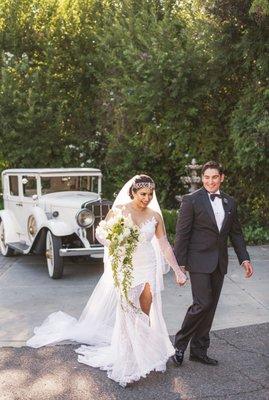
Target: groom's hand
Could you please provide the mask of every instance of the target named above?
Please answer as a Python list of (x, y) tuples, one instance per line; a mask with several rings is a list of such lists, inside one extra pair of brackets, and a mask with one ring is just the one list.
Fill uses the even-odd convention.
[(242, 264), (245, 270), (245, 277), (248, 278), (252, 276), (254, 271), (253, 272), (253, 267), (250, 261), (248, 260), (247, 260), (242, 263)]

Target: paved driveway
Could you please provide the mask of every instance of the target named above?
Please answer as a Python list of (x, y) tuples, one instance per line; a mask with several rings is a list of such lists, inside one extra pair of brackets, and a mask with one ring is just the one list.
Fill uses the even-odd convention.
[[(181, 368), (176, 368), (169, 360), (166, 373), (153, 373), (124, 389), (114, 382), (108, 379), (105, 372), (77, 363), (76, 344), (67, 344), (34, 349), (24, 347), (25, 341), (32, 333), (34, 326), (40, 324), (49, 313), (61, 309), (75, 316), (79, 315), (102, 272), (102, 263), (67, 263), (63, 280), (49, 280), (43, 258), (34, 256), (18, 257), (8, 259), (0, 258), (0, 317), (1, 321), (0, 376), (0, 400), (142, 400), (224, 400), (269, 400), (268, 371), (268, 358), (269, 303), (268, 294), (269, 272), (268, 266), (269, 262), (268, 246), (249, 248), (255, 267), (255, 276), (250, 280), (245, 280), (232, 251), (230, 253), (230, 266), (217, 312), (211, 339), (210, 354), (219, 359), (219, 367), (206, 366), (189, 361), (187, 354)], [(166, 289), (163, 294), (164, 314), (171, 334), (175, 333), (191, 300), (190, 287), (178, 288), (173, 281), (173, 277), (170, 272), (165, 278)]]
[[(103, 270), (102, 262), (87, 263), (66, 261), (64, 276), (61, 280), (53, 280), (48, 277), (44, 258), (39, 256), (21, 256), (9, 258), (0, 257), (0, 346), (23, 346), (32, 333), (34, 327), (40, 324), (48, 314), (55, 311), (62, 310), (76, 317), (79, 316)], [(243, 270), (239, 268), (234, 252), (230, 251), (229, 273), (226, 278), (213, 327), (214, 330), (269, 322), (269, 246), (248, 247), (255, 269), (255, 275), (250, 279), (244, 279)], [(163, 304), (164, 314), (170, 335), (175, 334), (183, 319), (188, 306), (191, 302), (190, 286), (180, 288), (175, 285), (171, 271), (165, 277), (165, 290), (163, 294)]]
[(167, 371), (163, 373), (151, 372), (147, 377), (125, 388), (120, 387), (117, 383), (107, 378), (106, 372), (78, 363), (74, 345), (47, 346), (39, 349), (5, 347), (0, 349), (0, 400), (7, 400), (265, 400), (269, 400), (268, 365), (268, 344), (269, 324), (260, 324), (243, 327), (226, 329), (212, 332), (210, 353), (220, 361), (217, 367), (207, 366), (189, 361), (187, 355), (182, 366), (177, 369), (169, 359), (167, 366)]

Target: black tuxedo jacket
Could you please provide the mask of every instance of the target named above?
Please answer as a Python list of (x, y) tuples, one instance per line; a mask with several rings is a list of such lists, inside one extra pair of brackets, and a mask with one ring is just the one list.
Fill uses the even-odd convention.
[(225, 215), (221, 230), (219, 231), (217, 225), (213, 209), (210, 203), (211, 201), (206, 190), (202, 188), (193, 193), (183, 196), (180, 212), (178, 218), (176, 229), (176, 236), (174, 250), (179, 266), (185, 266), (187, 270), (191, 272), (210, 273), (214, 271), (218, 264), (223, 274), (227, 273), (228, 258), (227, 243), (229, 237), (236, 253), (240, 264), (245, 260), (250, 260), (246, 247), (240, 224), (238, 219), (235, 200), (230, 196), (221, 191), (222, 199)]

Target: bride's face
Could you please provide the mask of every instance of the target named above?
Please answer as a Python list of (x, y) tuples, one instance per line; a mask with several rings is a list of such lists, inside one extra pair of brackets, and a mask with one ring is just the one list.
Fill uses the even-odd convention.
[(141, 188), (143, 189), (139, 189), (137, 192), (133, 192), (133, 196), (134, 198), (133, 200), (138, 207), (142, 208), (146, 208), (152, 199), (153, 197), (153, 190), (148, 188)]

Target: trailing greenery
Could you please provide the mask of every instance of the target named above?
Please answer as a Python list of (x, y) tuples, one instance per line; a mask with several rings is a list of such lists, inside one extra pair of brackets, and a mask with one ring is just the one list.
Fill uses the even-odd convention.
[(263, 228), (269, 219), (265, 180), (268, 169), (268, 115), (269, 91), (268, 85), (269, 67), (268, 51), (269, 33), (269, 17), (268, 2), (264, 0), (186, 0), (180, 2), (173, 0), (20, 0), (3, 0), (0, 4), (0, 170), (11, 167), (100, 167), (104, 175), (104, 194), (109, 198), (130, 177), (140, 172), (148, 173), (155, 179), (159, 198), (163, 208), (177, 208), (174, 195), (187, 192), (180, 179), (187, 172), (185, 167), (194, 156), (200, 164), (214, 158), (223, 163), (226, 169), (226, 178), (223, 189), (237, 199), (242, 223), (250, 226)]
[(120, 294), (130, 305), (134, 306), (132, 302), (129, 298), (129, 292), (132, 285), (133, 275), (133, 267), (132, 258), (139, 241), (143, 239), (140, 233), (139, 227), (134, 224), (130, 216), (125, 217), (119, 209), (118, 213), (114, 211), (114, 216), (107, 221), (102, 220), (97, 229), (98, 236), (108, 242), (108, 251), (111, 258), (111, 266), (114, 286), (119, 289)]

